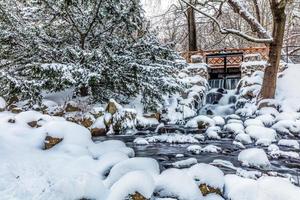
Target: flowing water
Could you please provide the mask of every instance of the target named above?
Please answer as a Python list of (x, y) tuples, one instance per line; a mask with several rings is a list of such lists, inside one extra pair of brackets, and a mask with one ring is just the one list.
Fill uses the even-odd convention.
[[(257, 170), (264, 173), (274, 174), (281, 176), (291, 175), (298, 184), (299, 186), (300, 163), (300, 159), (290, 159), (284, 158), (271, 160), (271, 167), (268, 169), (252, 168), (242, 167), (240, 163), (237, 159), (239, 153), (242, 149), (233, 144), (233, 138), (223, 138), (220, 140), (210, 140), (200, 141), (199, 145), (203, 147), (210, 144), (220, 147), (223, 150), (219, 153), (209, 153), (205, 152), (195, 155), (187, 151), (187, 147), (192, 144), (183, 144), (155, 143), (151, 143), (148, 145), (137, 145), (133, 142), (136, 137), (147, 137), (159, 134), (151, 130), (144, 130), (133, 136), (120, 135), (118, 136), (109, 136), (94, 138), (95, 141), (102, 141), (111, 139), (124, 141), (126, 145), (134, 149), (137, 157), (152, 157), (158, 161), (162, 170), (172, 167), (172, 163), (189, 158), (196, 158), (199, 163), (211, 163), (215, 160), (219, 160), (228, 161), (234, 165), (234, 167), (230, 166), (226, 166), (226, 164), (216, 165), (223, 170), (225, 174), (230, 173), (236, 173), (236, 167), (248, 170)], [(227, 85), (230, 90), (223, 89), (224, 81), (222, 80), (214, 80), (210, 81), (212, 89), (208, 93), (206, 99), (206, 104), (199, 110), (198, 114), (207, 115), (218, 115), (225, 116), (234, 113), (234, 104), (236, 100), (236, 92), (235, 87), (238, 83), (238, 79), (232, 79)], [(169, 125), (165, 127), (166, 132), (170, 133), (193, 134), (196, 132), (199, 133), (199, 130), (191, 130), (187, 129), (183, 126), (177, 125)], [(252, 143), (249, 145), (244, 145), (248, 148), (255, 147)], [(185, 157), (177, 157), (176, 154), (183, 154)], [(283, 150), (288, 150), (295, 151), (288, 148), (280, 148)]]

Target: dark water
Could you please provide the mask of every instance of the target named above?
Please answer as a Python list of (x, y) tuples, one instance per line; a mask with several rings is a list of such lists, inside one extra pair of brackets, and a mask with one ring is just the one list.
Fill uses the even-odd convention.
[[(153, 136), (153, 134), (144, 135), (146, 134), (138, 134), (134, 136), (110, 136), (100, 137), (94, 138), (94, 141), (115, 140), (120, 140), (126, 143), (126, 145), (134, 149), (136, 157), (150, 157), (156, 159), (159, 163), (162, 170), (172, 167), (172, 163), (190, 158), (196, 158), (199, 163), (212, 163), (214, 160), (219, 159), (229, 161), (236, 167), (242, 168), (248, 170), (256, 170), (268, 174), (276, 172), (278, 176), (282, 176), (291, 175), (295, 180), (300, 179), (300, 160), (296, 159), (288, 159), (284, 158), (280, 159), (276, 159), (272, 160), (270, 157), (271, 166), (269, 169), (253, 168), (242, 167), (239, 161), (237, 160), (239, 152), (243, 150), (232, 144), (232, 139), (227, 138), (220, 140), (206, 140), (199, 143), (199, 145), (203, 147), (210, 144), (223, 148), (220, 153), (209, 153), (203, 152), (197, 155), (191, 153), (187, 151), (187, 147), (192, 144), (180, 144), (158, 143), (151, 143), (148, 145), (137, 145), (133, 143), (134, 139), (138, 137), (142, 137)], [(225, 174), (232, 173), (236, 173), (235, 169), (229, 167), (217, 165)], [(175, 156), (178, 154), (182, 154), (185, 156), (179, 158)], [(248, 148), (254, 147), (254, 145), (244, 145)], [(293, 149), (285, 148), (281, 147), (282, 150), (291, 150)]]

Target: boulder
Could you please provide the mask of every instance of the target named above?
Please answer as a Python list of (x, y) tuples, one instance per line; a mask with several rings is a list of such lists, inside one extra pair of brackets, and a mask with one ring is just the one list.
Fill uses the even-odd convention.
[(30, 127), (34, 128), (38, 127), (38, 121), (32, 121), (27, 123)]
[(113, 124), (113, 130), (117, 132), (133, 129), (135, 129), (136, 125), (136, 118), (137, 114), (136, 110), (132, 109), (119, 109), (118, 112), (113, 115), (113, 120), (112, 118)]
[(93, 137), (106, 136), (107, 132), (108, 131), (104, 128), (92, 128), (91, 131), (91, 133)]
[(222, 195), (222, 193), (220, 189), (211, 187), (211, 186), (205, 184), (201, 184), (200, 183), (199, 188), (202, 193), (204, 197), (205, 196), (209, 194), (214, 193), (220, 195)]
[(137, 192), (132, 195), (130, 195), (130, 199), (135, 200), (147, 200), (145, 197), (138, 192)]
[(63, 139), (61, 138), (57, 138), (49, 136), (46, 136), (44, 143), (44, 146), (45, 150), (49, 149), (61, 142)]
[(114, 115), (118, 110), (118, 109), (122, 108), (122, 106), (118, 104), (115, 100), (111, 99), (110, 99), (107, 105), (105, 110), (112, 115)]
[(65, 111), (68, 112), (77, 112), (81, 111), (81, 110), (76, 102), (72, 101), (71, 101), (67, 102), (67, 103), (65, 107)]

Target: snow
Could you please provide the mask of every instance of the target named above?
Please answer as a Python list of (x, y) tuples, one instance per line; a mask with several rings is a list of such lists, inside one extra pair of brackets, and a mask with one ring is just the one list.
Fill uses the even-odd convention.
[(216, 139), (218, 140), (222, 138), (219, 136), (220, 131), (221, 133), (221, 128), (217, 126), (212, 126), (214, 127), (209, 127), (206, 131), (205, 133), (208, 138), (211, 139)]
[(215, 116), (211, 119), (213, 119), (215, 123), (215, 125), (220, 126), (221, 126), (225, 125), (225, 121), (223, 117), (219, 116)]
[(157, 177), (156, 182), (156, 186), (155, 193), (159, 194), (160, 197), (171, 197), (179, 199), (192, 200), (198, 200), (202, 198), (202, 195), (198, 187), (192, 177), (188, 176), (184, 171), (177, 169), (169, 169), (164, 171)]
[(251, 149), (246, 149), (241, 151), (238, 156), (238, 160), (243, 163), (242, 164), (242, 165), (247, 166), (258, 167), (262, 167), (264, 168), (269, 166), (270, 164), (270, 163), (266, 154), (263, 149), (253, 148), (249, 148)]
[(298, 119), (297, 121), (291, 120), (280, 120), (271, 127), (275, 130), (280, 134), (285, 134), (287, 135), (292, 134), (299, 135), (300, 133), (300, 122)]
[(197, 163), (197, 159), (195, 158), (190, 158), (183, 160), (172, 163), (172, 166), (178, 168), (186, 168), (191, 166)]
[(279, 200), (298, 200), (300, 193), (300, 189), (292, 184), (287, 180), (283, 178), (275, 177), (262, 177), (257, 180), (249, 179), (240, 177), (236, 175), (225, 175), (225, 197), (232, 200)]
[(300, 97), (299, 89), (300, 81), (298, 75), (300, 72), (300, 65), (298, 64), (289, 64), (287, 69), (283, 72), (283, 77), (279, 79), (278, 80), (276, 91), (276, 100), (280, 101), (281, 103), (281, 110), (284, 111), (298, 111), (300, 107), (299, 105)]
[(202, 115), (198, 116), (190, 120), (186, 123), (185, 127), (192, 128), (198, 128), (198, 124), (202, 122), (203, 124), (207, 124), (208, 127), (214, 126), (215, 125), (215, 121), (212, 119), (206, 116)]
[(244, 133), (244, 127), (242, 123), (229, 123), (231, 124), (227, 124), (224, 126), (224, 130), (227, 131), (228, 131), (236, 135), (242, 133)]
[(247, 127), (251, 125), (262, 126), (263, 128), (264, 125), (262, 121), (256, 118), (257, 119), (247, 119), (244, 123), (245, 127)]
[(201, 149), (201, 152), (213, 153), (217, 153), (221, 151), (222, 149), (221, 148), (211, 144), (209, 145), (208, 145)]
[(264, 126), (268, 127), (272, 126), (275, 122), (275, 117), (273, 115), (269, 114), (264, 114), (262, 115), (261, 115), (255, 118), (255, 119), (260, 121), (262, 122)]
[(191, 145), (187, 147), (187, 151), (191, 152), (195, 154), (200, 154), (202, 149), (203, 148), (199, 145)]
[(148, 145), (149, 143), (146, 139), (142, 138), (136, 138), (133, 142), (138, 145)]
[(276, 131), (270, 128), (263, 127), (255, 125), (250, 125), (252, 126), (248, 126), (245, 130), (246, 133), (249, 134), (250, 137), (256, 140), (264, 139), (267, 140), (272, 141), (270, 142), (276, 141)]
[(119, 200), (127, 198), (128, 196), (136, 193), (137, 192), (144, 196), (144, 197), (149, 199), (152, 195), (155, 188), (155, 184), (154, 180), (151, 175), (144, 171), (131, 171), (133, 172), (129, 172), (123, 176), (115, 183), (114, 183), (110, 189), (110, 193), (107, 198), (107, 200)]
[(219, 190), (223, 191), (224, 181), (224, 173), (218, 168), (209, 164), (202, 163), (198, 163), (200, 164), (197, 164), (188, 169), (187, 170), (188, 175), (192, 177), (197, 183), (198, 185), (205, 184), (212, 187), (216, 189), (221, 189)]
[(175, 133), (172, 133), (168, 134), (161, 135), (146, 137), (145, 139), (150, 143), (156, 143), (160, 142), (165, 143), (177, 144), (182, 143), (199, 143), (199, 142), (194, 136), (190, 134), (186, 135)]
[(244, 133), (239, 133), (241, 134), (236, 135), (235, 140), (241, 142), (243, 144), (251, 144), (252, 142), (252, 141), (249, 135)]
[(116, 182), (123, 176), (129, 172), (133, 171), (142, 170), (148, 173), (153, 177), (158, 175), (160, 171), (159, 168), (157, 161), (151, 158), (136, 157), (134, 158), (130, 158), (118, 163), (112, 167), (108, 176), (104, 181), (104, 184), (109, 187), (110, 187)]
[(93, 128), (106, 129), (105, 120), (105, 116), (100, 116), (102, 117), (98, 117), (94, 123), (92, 124), (91, 128)]
[(5, 109), (7, 105), (5, 100), (1, 97), (0, 98), (0, 110), (4, 110)]
[(279, 139), (278, 145), (283, 146), (290, 147), (295, 149), (299, 149), (299, 142), (297, 140), (285, 139), (281, 139), (280, 141)]

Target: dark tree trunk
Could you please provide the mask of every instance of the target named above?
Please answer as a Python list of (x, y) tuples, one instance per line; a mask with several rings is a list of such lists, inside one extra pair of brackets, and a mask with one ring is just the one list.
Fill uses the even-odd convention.
[(189, 51), (197, 51), (197, 36), (196, 29), (195, 14), (194, 9), (191, 7), (189, 7), (187, 11), (188, 25), (189, 41)]
[(274, 0), (271, 6), (273, 17), (273, 31), (272, 35), (273, 37), (273, 41), (269, 46), (270, 51), (269, 52), (269, 61), (268, 65), (265, 70), (261, 92), (261, 98), (264, 99), (271, 99), (275, 97), (277, 79), (277, 75), (279, 67), (281, 56), (281, 52), (283, 44), (285, 28), (286, 18), (285, 10), (285, 6), (279, 6), (279, 4), (278, 3), (274, 3), (275, 1)]

